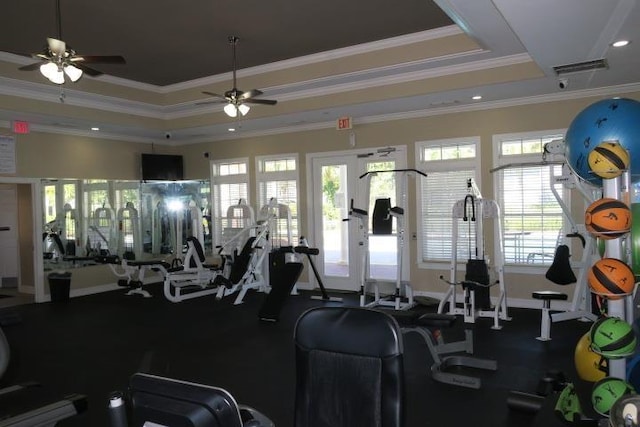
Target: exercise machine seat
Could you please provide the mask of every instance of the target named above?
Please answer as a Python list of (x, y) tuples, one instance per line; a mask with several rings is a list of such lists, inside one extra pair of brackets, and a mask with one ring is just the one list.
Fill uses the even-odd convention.
[(109, 411), (110, 427), (134, 427), (152, 425), (156, 426), (229, 427), (274, 427), (273, 422), (263, 414), (250, 407), (239, 404), (229, 392), (222, 388), (143, 373), (135, 373), (130, 379), (128, 393), (128, 403), (124, 398), (124, 392), (115, 392), (110, 396)]
[(572, 269), (570, 262), (570, 253), (568, 245), (559, 245), (556, 249), (552, 263), (545, 275), (546, 278), (552, 282), (559, 285), (569, 285), (577, 282), (577, 279)]
[(395, 319), (384, 312), (360, 307), (319, 307), (308, 310), (298, 319), (294, 333), (296, 352), (296, 370), (295, 427), (403, 427), (404, 409), (403, 345), (401, 330)]

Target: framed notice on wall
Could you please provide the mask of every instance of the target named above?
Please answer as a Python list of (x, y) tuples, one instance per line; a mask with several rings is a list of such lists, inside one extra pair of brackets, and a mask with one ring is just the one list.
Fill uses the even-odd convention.
[(0, 174), (16, 174), (16, 161), (15, 140), (15, 136), (4, 135), (0, 135)]

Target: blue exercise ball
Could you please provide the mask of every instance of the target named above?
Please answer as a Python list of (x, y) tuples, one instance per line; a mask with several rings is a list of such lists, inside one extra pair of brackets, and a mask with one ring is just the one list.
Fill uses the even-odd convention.
[(624, 98), (600, 100), (587, 107), (576, 116), (571, 123), (565, 136), (566, 153), (569, 164), (575, 173), (584, 180), (598, 186), (602, 185), (602, 179), (590, 171), (588, 160), (589, 152), (604, 141), (616, 141), (629, 151), (631, 179), (634, 183), (640, 180), (640, 101)]

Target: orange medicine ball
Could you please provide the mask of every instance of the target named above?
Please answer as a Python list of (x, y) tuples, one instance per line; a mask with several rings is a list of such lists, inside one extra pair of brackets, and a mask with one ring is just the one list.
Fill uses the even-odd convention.
[(629, 294), (633, 291), (635, 280), (634, 274), (631, 268), (624, 262), (615, 258), (604, 258), (599, 260), (589, 269), (587, 280), (591, 290), (593, 293), (605, 296), (612, 299)]
[(594, 235), (603, 239), (608, 240), (620, 237), (629, 232), (631, 224), (631, 212), (628, 206), (623, 202), (619, 200), (611, 198), (601, 198), (590, 205), (585, 212), (585, 225), (587, 230)]

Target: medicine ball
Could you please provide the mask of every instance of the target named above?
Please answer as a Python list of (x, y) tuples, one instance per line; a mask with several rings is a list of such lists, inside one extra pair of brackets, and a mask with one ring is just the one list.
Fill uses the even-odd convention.
[(585, 224), (587, 231), (598, 237), (608, 240), (621, 237), (629, 231), (631, 226), (631, 212), (628, 205), (619, 200), (611, 198), (601, 198), (590, 205), (585, 212)]
[(554, 408), (554, 413), (558, 419), (567, 424), (570, 425), (577, 423), (581, 420), (583, 411), (575, 387), (572, 383), (567, 383), (559, 395)]
[(611, 409), (618, 399), (626, 395), (635, 394), (635, 391), (632, 385), (621, 379), (613, 377), (605, 377), (594, 384), (591, 398), (593, 407), (595, 411), (604, 416), (608, 416)]
[(587, 280), (592, 293), (604, 296), (611, 299), (615, 299), (632, 293), (635, 282), (635, 277), (631, 268), (624, 262), (615, 258), (602, 258), (595, 263), (588, 271)]
[(592, 351), (609, 359), (615, 359), (627, 357), (634, 353), (636, 345), (636, 337), (631, 325), (619, 318), (615, 317), (604, 317), (597, 320), (592, 326), (590, 330), (590, 336), (591, 342), (590, 347)]
[(605, 141), (596, 146), (588, 155), (588, 163), (591, 171), (598, 176), (605, 179), (619, 177), (629, 166), (629, 153), (623, 146), (616, 141)]
[(602, 186), (602, 179), (591, 171), (588, 159), (589, 153), (603, 142), (616, 141), (629, 151), (631, 159), (629, 165), (632, 184), (640, 180), (640, 149), (638, 149), (640, 141), (640, 102), (631, 99), (619, 98), (598, 100), (580, 112), (572, 121), (565, 135), (566, 155), (568, 163), (572, 169), (578, 176), (594, 185)]
[(590, 347), (591, 341), (589, 331), (581, 337), (576, 346), (574, 354), (574, 361), (576, 370), (579, 377), (583, 380), (591, 382), (595, 382), (605, 377), (608, 372), (608, 364), (606, 359), (602, 356), (592, 351)]

